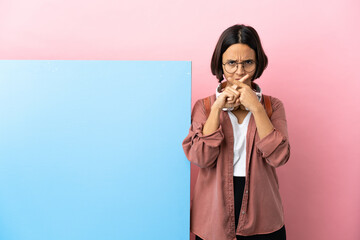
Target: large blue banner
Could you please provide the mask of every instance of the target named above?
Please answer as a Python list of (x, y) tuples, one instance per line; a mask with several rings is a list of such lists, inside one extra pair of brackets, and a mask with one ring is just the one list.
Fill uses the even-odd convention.
[(0, 240), (57, 240), (174, 239), (184, 240), (189, 238), (190, 176), (190, 165), (183, 152), (181, 144), (188, 132), (191, 108), (191, 62), (181, 61), (23, 61), (0, 61)]

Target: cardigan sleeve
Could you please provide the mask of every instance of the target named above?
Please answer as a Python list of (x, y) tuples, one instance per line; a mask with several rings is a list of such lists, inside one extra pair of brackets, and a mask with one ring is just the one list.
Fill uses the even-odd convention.
[(270, 120), (275, 128), (266, 136), (256, 143), (257, 153), (261, 155), (263, 159), (265, 159), (267, 163), (274, 167), (278, 167), (285, 164), (288, 160), (290, 156), (290, 145), (288, 136), (286, 116), (284, 107), (282, 102), (278, 99), (272, 97), (273, 103), (272, 102), (273, 113)]
[(188, 160), (192, 163), (202, 168), (210, 168), (215, 166), (220, 149), (220, 145), (224, 138), (224, 135), (220, 124), (219, 127), (216, 131), (212, 133), (207, 135), (203, 135), (202, 131), (205, 123), (207, 119), (205, 112), (205, 108), (202, 100), (198, 100), (195, 104), (192, 111), (191, 116), (191, 124), (188, 135), (187, 135), (182, 144), (184, 152)]

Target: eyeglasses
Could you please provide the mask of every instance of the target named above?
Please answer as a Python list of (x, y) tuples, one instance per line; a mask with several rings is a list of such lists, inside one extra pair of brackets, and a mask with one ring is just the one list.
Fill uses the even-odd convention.
[(232, 74), (236, 72), (238, 68), (238, 65), (241, 64), (245, 72), (249, 73), (254, 71), (256, 68), (256, 61), (252, 60), (247, 60), (240, 62), (238, 62), (231, 60), (223, 64), (224, 66), (225, 71), (229, 73), (230, 74)]

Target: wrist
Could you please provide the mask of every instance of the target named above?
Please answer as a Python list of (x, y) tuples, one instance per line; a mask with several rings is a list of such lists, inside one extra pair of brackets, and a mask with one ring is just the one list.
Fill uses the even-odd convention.
[(254, 108), (252, 112), (254, 115), (262, 112), (265, 111), (265, 110), (261, 103), (259, 102)]
[(220, 112), (221, 110), (222, 109), (214, 104), (211, 106), (211, 112), (221, 113)]

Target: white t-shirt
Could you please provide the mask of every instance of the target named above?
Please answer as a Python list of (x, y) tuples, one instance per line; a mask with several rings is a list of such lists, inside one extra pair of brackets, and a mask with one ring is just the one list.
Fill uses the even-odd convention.
[[(251, 116), (251, 112), (249, 112), (241, 124), (239, 124), (236, 116), (231, 112), (234, 108), (223, 108), (223, 111), (227, 111), (229, 115), (233, 127), (234, 143), (234, 160), (233, 158), (234, 166), (234, 171), (233, 176), (246, 176), (246, 138), (249, 121)], [(262, 96), (261, 88), (256, 84), (254, 82), (255, 88), (254, 92), (255, 92), (257, 96), (259, 101), (261, 102)], [(219, 84), (216, 90), (216, 99), (221, 94), (220, 90), (222, 84)]]
[(234, 137), (234, 169), (233, 176), (237, 176), (244, 177), (246, 176), (246, 138), (248, 126), (251, 114), (250, 110), (248, 113), (241, 124), (238, 123), (238, 119), (231, 111), (227, 111), (230, 118), (233, 127)]

